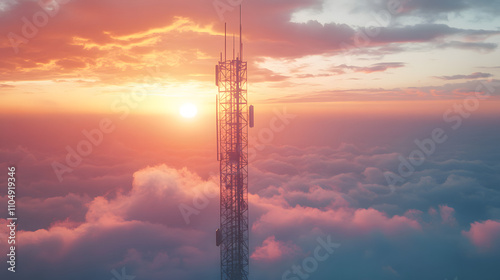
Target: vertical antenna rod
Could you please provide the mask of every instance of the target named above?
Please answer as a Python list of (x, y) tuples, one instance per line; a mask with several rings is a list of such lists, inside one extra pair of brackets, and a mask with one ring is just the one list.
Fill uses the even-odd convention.
[(240, 60), (243, 61), (243, 52), (242, 35), (242, 7), (240, 4), (240, 36), (239, 34), (240, 42)]
[(226, 51), (227, 47), (227, 23), (225, 23), (225, 27), (224, 40), (224, 61), (228, 60), (227, 59), (227, 49)]

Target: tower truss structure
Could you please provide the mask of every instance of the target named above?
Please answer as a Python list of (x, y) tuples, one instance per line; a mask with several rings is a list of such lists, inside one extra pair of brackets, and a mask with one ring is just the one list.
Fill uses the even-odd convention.
[(220, 247), (221, 262), (220, 267), (222, 280), (247, 280), (249, 272), (249, 237), (248, 214), (248, 131), (250, 118), (249, 109), (247, 98), (247, 63), (242, 59), (241, 16), (240, 14), (240, 37), (239, 52), (235, 58), (233, 36), (233, 55), (231, 60), (226, 58), (226, 35), (225, 37), (224, 58), (221, 53), (220, 60), (216, 66), (216, 83), (218, 90), (216, 101), (217, 135), (217, 157), (220, 163), (220, 226), (216, 233), (216, 245)]

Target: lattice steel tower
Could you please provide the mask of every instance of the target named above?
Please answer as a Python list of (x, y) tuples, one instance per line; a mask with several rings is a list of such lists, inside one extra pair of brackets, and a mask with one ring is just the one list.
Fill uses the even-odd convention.
[(221, 53), (220, 60), (216, 66), (216, 84), (218, 88), (218, 94), (216, 99), (217, 137), (217, 157), (220, 162), (220, 226), (216, 233), (216, 245), (220, 247), (221, 263), (221, 280), (247, 280), (249, 271), (249, 239), (248, 216), (248, 128), (253, 126), (253, 107), (247, 104), (247, 62), (242, 61), (243, 54), (241, 18), (241, 6), (240, 8), (240, 20), (239, 53), (235, 55), (235, 44), (233, 35), (233, 56), (229, 61), (226, 56), (226, 28), (225, 26), (224, 51), (224, 58)]

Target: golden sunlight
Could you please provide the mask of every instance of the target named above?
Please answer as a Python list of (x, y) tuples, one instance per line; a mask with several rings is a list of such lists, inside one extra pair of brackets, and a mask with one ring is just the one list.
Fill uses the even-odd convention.
[(190, 103), (186, 103), (182, 105), (179, 110), (180, 115), (185, 118), (192, 118), (196, 116), (198, 111), (196, 106), (194, 104)]

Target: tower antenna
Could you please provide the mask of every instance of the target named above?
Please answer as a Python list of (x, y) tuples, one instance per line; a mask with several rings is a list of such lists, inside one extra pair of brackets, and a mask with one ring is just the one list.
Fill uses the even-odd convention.
[(249, 235), (248, 212), (248, 129), (253, 126), (254, 122), (253, 118), (254, 114), (253, 106), (248, 106), (247, 91), (247, 62), (242, 60), (243, 54), (241, 9), (240, 5), (239, 55), (235, 60), (236, 47), (235, 42), (235, 33), (233, 33), (233, 60), (228, 60), (226, 55), (227, 25), (225, 25), (225, 49), (224, 60), (219, 61), (216, 67), (216, 84), (218, 88), (216, 103), (217, 158), (220, 163), (220, 227), (216, 231), (216, 244), (220, 249), (220, 262), (221, 280), (248, 280), (249, 268)]

